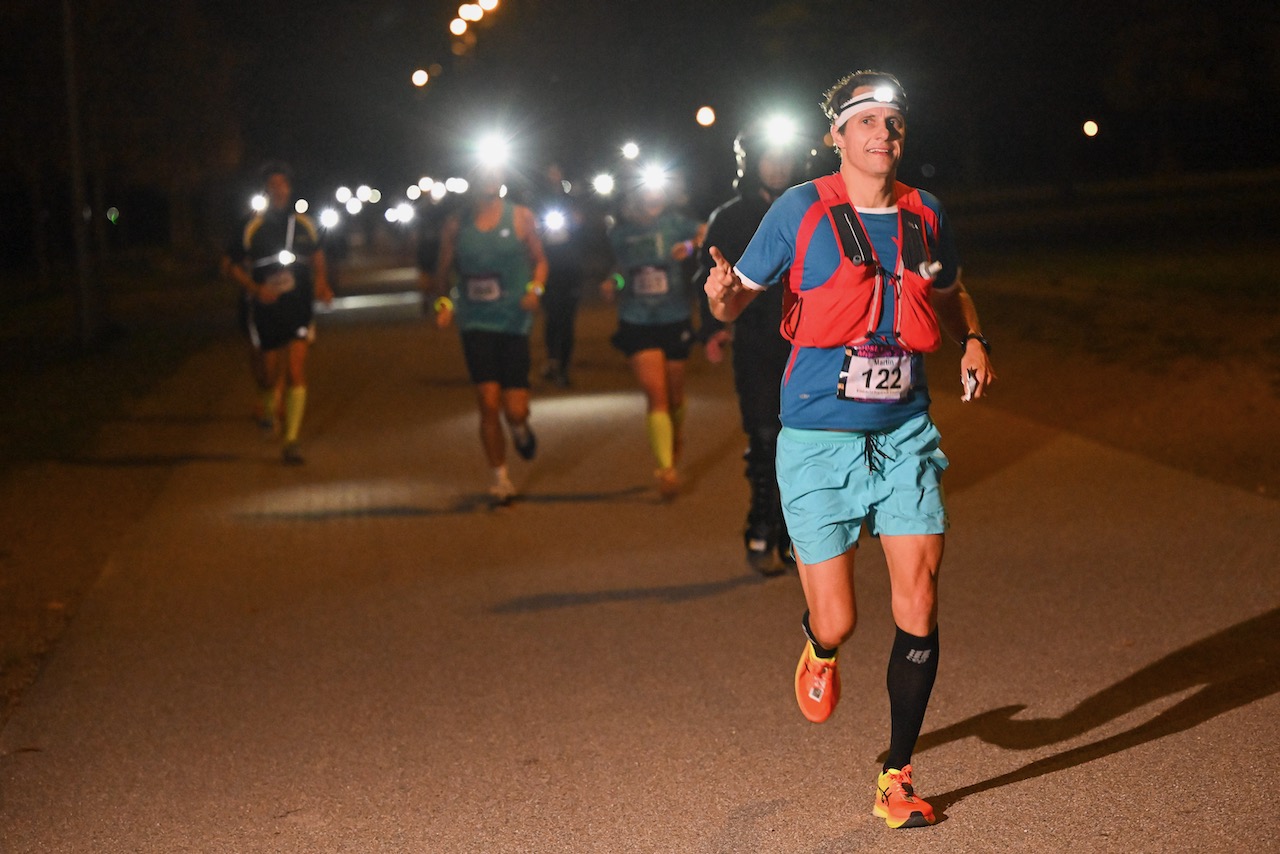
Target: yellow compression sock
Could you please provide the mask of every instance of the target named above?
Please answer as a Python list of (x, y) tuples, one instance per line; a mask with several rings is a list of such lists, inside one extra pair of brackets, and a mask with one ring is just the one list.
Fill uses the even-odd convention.
[(651, 448), (660, 468), (672, 468), (674, 456), (673, 450), (674, 434), (672, 419), (668, 412), (649, 412), (647, 416), (647, 430)]
[(284, 439), (286, 443), (297, 441), (306, 402), (307, 390), (305, 386), (288, 387), (286, 392), (285, 405), (285, 432)]

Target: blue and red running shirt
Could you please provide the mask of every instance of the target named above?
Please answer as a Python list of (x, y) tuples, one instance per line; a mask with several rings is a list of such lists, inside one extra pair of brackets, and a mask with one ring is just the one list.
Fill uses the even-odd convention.
[[(905, 399), (891, 403), (855, 401), (837, 397), (837, 386), (845, 355), (844, 347), (819, 348), (794, 346), (781, 386), (781, 423), (789, 428), (879, 431), (895, 428), (928, 409), (930, 401), (922, 353), (912, 355), (913, 386)], [(798, 231), (807, 212), (821, 201), (813, 182), (809, 182), (790, 188), (771, 206), (735, 268), (746, 286), (760, 290), (778, 284), (795, 259)], [(816, 287), (827, 281), (838, 268), (843, 250), (828, 217), (823, 216), (828, 225), (818, 224), (805, 254), (801, 291)], [(932, 284), (936, 290), (946, 290), (956, 284), (959, 264), (949, 223), (939, 200), (931, 194), (920, 190), (921, 201), (938, 215), (937, 231), (926, 233), (931, 257), (944, 265)], [(896, 207), (879, 209), (856, 208), (882, 267), (891, 271), (898, 267), (898, 211)], [(888, 286), (874, 341), (893, 344), (894, 293)]]

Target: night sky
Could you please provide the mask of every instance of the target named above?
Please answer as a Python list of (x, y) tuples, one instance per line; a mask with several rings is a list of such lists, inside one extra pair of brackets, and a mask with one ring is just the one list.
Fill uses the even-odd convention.
[[(204, 10), (215, 28), (237, 47), (247, 158), (283, 156), (315, 179), (402, 182), (417, 173), (459, 168), (468, 142), (481, 127), (503, 127), (530, 165), (555, 157), (576, 173), (605, 162), (625, 137), (633, 137), (692, 172), (721, 169), (739, 126), (761, 110), (784, 107), (822, 133), (817, 101), (828, 84), (855, 68), (876, 67), (897, 73), (912, 99), (905, 179), (928, 176), (938, 183), (1007, 183), (1057, 179), (1064, 169), (1103, 176), (1174, 168), (1193, 171), (1274, 164), (1273, 145), (1258, 133), (1225, 132), (1213, 117), (1227, 111), (1254, 115), (1274, 130), (1280, 84), (1280, 21), (1275, 4), (1231, 1), (1198, 4), (1078, 2), (858, 2), (854, 0), (605, 3), (505, 0), (477, 31), (476, 46), (462, 61), (450, 54), (447, 22), (457, 13), (455, 4), (374, 0), (304, 4), (207, 1)], [(422, 91), (409, 84), (413, 69), (440, 63), (443, 72)], [(716, 108), (721, 121), (711, 130), (696, 126), (693, 111), (704, 103)], [(1087, 117), (1100, 121), (1102, 133), (1088, 144), (1078, 129)]]
[[(147, 180), (173, 163), (135, 156), (159, 141), (209, 138), (201, 123), (235, 127), (237, 152), (211, 166), (216, 150), (189, 158), (183, 169), (200, 170), (238, 195), (267, 158), (291, 161), (301, 192), (326, 192), (339, 183), (370, 183), (396, 193), (419, 177), (465, 173), (471, 144), (483, 129), (500, 128), (512, 138), (518, 166), (531, 174), (554, 158), (578, 181), (611, 164), (627, 138), (682, 171), (703, 214), (730, 190), (733, 137), (749, 120), (769, 111), (790, 111), (816, 142), (825, 131), (817, 104), (826, 87), (859, 67), (892, 71), (902, 80), (912, 102), (902, 180), (939, 191), (1280, 166), (1280, 4), (1258, 0), (1177, 3), (1131, 0), (976, 2), (833, 0), (649, 0), (642, 2), (506, 0), (476, 28), (476, 43), (462, 58), (452, 54), (448, 23), (457, 14), (457, 4), (399, 0), (178, 0), (163, 13), (140, 0), (86, 4), (82, 35), (90, 129), (100, 130), (113, 181)], [(44, 21), (47, 72), (32, 72), (32, 58), (9, 52), (15, 74), (42, 73), (53, 91), (33, 103), (60, 107), (56, 5), (21, 0), (27, 21)], [(172, 31), (173, 10), (191, 6), (200, 20), (183, 32)], [(422, 90), (409, 82), (413, 70), (437, 64), (441, 72)], [(713, 106), (720, 120), (711, 129), (697, 126), (693, 113), (701, 105)], [(180, 95), (152, 106), (146, 97), (168, 82)], [(28, 132), (28, 151), (62, 129)], [(1080, 130), (1086, 118), (1099, 122), (1100, 135), (1088, 140)], [(141, 118), (158, 121), (150, 136), (134, 136)], [(215, 76), (230, 80), (228, 95), (215, 97)], [(206, 115), (168, 116), (175, 104)], [(134, 63), (157, 66), (134, 76)]]

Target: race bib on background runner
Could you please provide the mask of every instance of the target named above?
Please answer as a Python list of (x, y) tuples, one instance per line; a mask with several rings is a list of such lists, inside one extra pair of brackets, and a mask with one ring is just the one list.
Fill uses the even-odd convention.
[(496, 275), (486, 274), (487, 275), (467, 277), (465, 284), (465, 292), (468, 300), (474, 302), (490, 302), (498, 300), (501, 294), (500, 280)]
[(912, 386), (912, 354), (896, 347), (864, 344), (846, 346), (844, 359), (838, 382), (837, 397), (841, 399), (869, 402), (899, 402), (906, 398)]
[(636, 294), (646, 296), (656, 296), (666, 294), (669, 289), (668, 277), (664, 268), (652, 266), (644, 266), (636, 269), (633, 274), (633, 286)]

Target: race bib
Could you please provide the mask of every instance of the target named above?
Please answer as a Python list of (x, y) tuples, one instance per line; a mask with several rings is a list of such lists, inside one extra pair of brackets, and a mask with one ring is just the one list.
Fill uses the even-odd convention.
[(644, 296), (654, 296), (666, 294), (669, 290), (667, 272), (663, 267), (645, 266), (636, 269), (632, 275), (634, 292)]
[(837, 396), (841, 399), (869, 402), (897, 402), (906, 399), (912, 385), (912, 355), (900, 348), (877, 345), (846, 346), (844, 360), (838, 383)]
[(286, 268), (278, 270), (268, 275), (263, 283), (266, 289), (277, 296), (292, 291), (296, 285), (296, 279), (292, 270)]
[(478, 276), (468, 277), (465, 282), (465, 293), (468, 300), (474, 302), (490, 302), (498, 300), (501, 294), (501, 287), (499, 278), (495, 275)]

